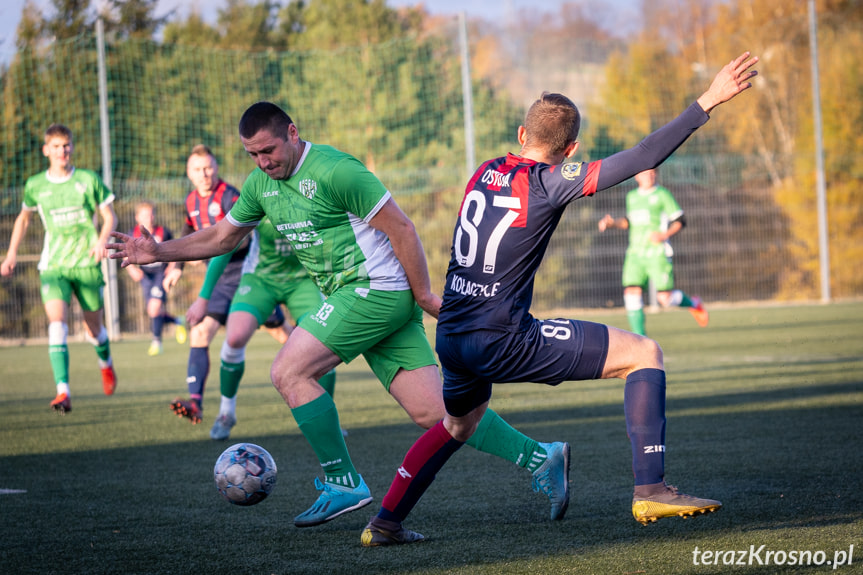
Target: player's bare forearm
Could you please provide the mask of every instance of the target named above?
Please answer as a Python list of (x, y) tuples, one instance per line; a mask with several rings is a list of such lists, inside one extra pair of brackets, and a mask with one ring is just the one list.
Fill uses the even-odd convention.
[(109, 256), (113, 259), (123, 259), (122, 267), (132, 264), (145, 264), (157, 262), (174, 262), (207, 259), (231, 251), (247, 233), (247, 229), (238, 227), (223, 219), (214, 226), (208, 227), (181, 238), (159, 243), (143, 227), (141, 237), (135, 238), (115, 231), (110, 234), (119, 241), (107, 245), (109, 249), (118, 250)]
[(600, 232), (603, 232), (609, 229), (619, 229), (624, 230), (628, 229), (628, 220), (626, 217), (618, 218), (613, 218), (610, 214), (606, 214), (599, 222), (598, 224)]
[(166, 269), (162, 285), (166, 292), (171, 290), (179, 281), (183, 272), (175, 263), (171, 263)]
[(100, 208), (100, 214), (102, 218), (102, 227), (100, 233), (99, 240), (106, 244), (109, 241), (110, 237), (110, 232), (115, 230), (117, 226), (117, 217), (112, 204), (109, 204)]
[(28, 229), (32, 213), (29, 211), (21, 211), (15, 220), (8, 250), (8, 253), (13, 253), (16, 255), (21, 242), (25, 236)]
[(102, 220), (102, 224), (97, 241), (90, 253), (95, 257), (98, 262), (107, 256), (107, 250), (106, 246), (110, 238), (110, 233), (116, 229), (117, 221), (116, 214), (111, 203), (98, 208)]
[(194, 326), (200, 323), (206, 315), (208, 303), (209, 300), (204, 298), (199, 297), (191, 304), (186, 313), (185, 317), (188, 325)]
[(442, 298), (431, 292), (430, 279), (425, 255), (421, 241), (412, 222), (401, 210), (391, 198), (369, 223), (373, 227), (387, 234), (395, 254), (404, 269), (413, 294), (415, 299), (422, 309), (434, 317), (438, 317)]
[(12, 274), (17, 262), (17, 253), (21, 242), (24, 237), (29, 226), (31, 216), (31, 212), (22, 210), (16, 218), (14, 225), (6, 255), (0, 267), (0, 275), (7, 276)]
[(401, 263), (406, 260), (410, 263), (406, 267), (403, 263), (414, 298), (422, 309), (431, 316), (438, 317), (442, 301), (440, 297), (431, 291), (430, 279), (426, 260), (421, 242), (418, 237), (407, 250), (409, 255), (402, 257), (398, 256)]
[(434, 317), (438, 317), (442, 298), (432, 292), (426, 259), (421, 242), (412, 225), (396, 238), (389, 237), (395, 254), (404, 269), (413, 294), (415, 299), (422, 309)]
[(717, 106), (731, 99), (752, 86), (750, 79), (757, 75), (757, 71), (749, 69), (760, 60), (757, 56), (750, 58), (748, 50), (722, 68), (716, 76), (708, 89), (697, 101), (704, 111), (708, 113)]
[(125, 268), (131, 279), (136, 282), (140, 282), (143, 277), (143, 272), (139, 266), (135, 265), (130, 265)]

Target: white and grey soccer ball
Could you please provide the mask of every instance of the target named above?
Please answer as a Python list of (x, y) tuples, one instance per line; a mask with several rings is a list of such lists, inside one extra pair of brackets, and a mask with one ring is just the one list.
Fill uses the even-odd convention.
[(232, 504), (243, 506), (254, 505), (264, 500), (272, 491), (275, 486), (277, 477), (277, 469), (274, 459), (263, 447), (250, 443), (238, 443), (227, 448), (217, 459), (214, 469), (214, 476), (216, 488), (223, 497)]

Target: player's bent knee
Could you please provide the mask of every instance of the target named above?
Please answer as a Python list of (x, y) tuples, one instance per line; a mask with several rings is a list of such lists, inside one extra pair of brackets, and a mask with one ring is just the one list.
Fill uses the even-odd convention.
[(229, 346), (231, 348), (236, 349), (245, 348), (251, 338), (245, 334), (234, 334), (228, 331), (225, 341), (223, 345)]
[(464, 417), (458, 418), (447, 415), (444, 419), (444, 425), (452, 437), (458, 441), (465, 442), (473, 435), (477, 428), (482, 417), (475, 411)]
[(205, 317), (204, 320), (192, 327), (189, 333), (190, 347), (208, 347), (212, 341), (221, 326), (218, 322), (209, 317)]
[(285, 362), (280, 362), (278, 359), (271, 365), (270, 376), (273, 385), (284, 395), (294, 390), (300, 390), (309, 385), (315, 384), (314, 380), (301, 376)]
[(224, 362), (234, 364), (245, 362), (245, 344), (237, 346), (232, 345), (227, 339), (223, 344), (220, 354), (220, 359)]
[(603, 378), (624, 378), (633, 371), (646, 368), (664, 369), (662, 349), (657, 342), (649, 338), (616, 328), (609, 327), (609, 350), (603, 372)]
[(646, 337), (641, 337), (639, 353), (639, 357), (642, 368), (648, 367), (660, 369), (664, 369), (663, 352), (660, 345), (656, 341)]
[(405, 411), (417, 425), (424, 429), (428, 429), (432, 427), (444, 417), (445, 413), (442, 402), (438, 405), (417, 402), (409, 405), (403, 404)]
[(424, 429), (429, 429), (437, 423), (441, 418), (436, 414), (432, 414), (428, 413), (420, 416), (411, 416), (414, 422), (419, 426)]

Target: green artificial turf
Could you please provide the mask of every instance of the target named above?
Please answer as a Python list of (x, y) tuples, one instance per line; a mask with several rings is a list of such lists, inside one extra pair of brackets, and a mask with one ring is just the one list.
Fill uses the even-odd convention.
[[(104, 397), (92, 346), (70, 342), (73, 411), (62, 417), (48, 409), (54, 388), (45, 345), (0, 348), (0, 509), (0, 573), (162, 574), (433, 573), (493, 574), (504, 573), (688, 574), (693, 573), (863, 573), (863, 304), (752, 307), (712, 310), (710, 327), (701, 330), (683, 310), (648, 315), (648, 332), (664, 349), (668, 374), (666, 479), (686, 492), (723, 501), (719, 513), (692, 519), (665, 519), (644, 528), (630, 516), (632, 479), (619, 380), (571, 382), (552, 388), (528, 384), (497, 385), (491, 405), (520, 430), (541, 441), (569, 441), (572, 445), (572, 500), (565, 521), (549, 521), (547, 499), (531, 490), (531, 475), (515, 465), (466, 448), (452, 458), (405, 524), (428, 537), (424, 543), (394, 548), (362, 549), (359, 532), (375, 512), (404, 454), (421, 432), (382, 389), (361, 359), (339, 369), (335, 396), (352, 458), (376, 497), (372, 505), (315, 528), (295, 529), (291, 520), (316, 499), (313, 481), (321, 469), (284, 403), (269, 382), (269, 369), (278, 345), (262, 332), (248, 348), (246, 374), (238, 396), (238, 423), (229, 442), (213, 442), (207, 434), (218, 409), (218, 337), (211, 350), (212, 367), (202, 424), (194, 426), (170, 413), (169, 400), (185, 393), (186, 348), (168, 340), (163, 356), (147, 357), (147, 340), (113, 343), (119, 383), (115, 396)], [(267, 500), (248, 509), (230, 505), (217, 494), (212, 477), (213, 463), (224, 448), (240, 440), (261, 444), (275, 457), (279, 471), (277, 487)], [(623, 313), (590, 314), (584, 318), (626, 328)], [(694, 565), (696, 550), (722, 552), (712, 565)], [(852, 565), (831, 565), (854, 545)], [(822, 560), (823, 565), (788, 565), (792, 558)]]

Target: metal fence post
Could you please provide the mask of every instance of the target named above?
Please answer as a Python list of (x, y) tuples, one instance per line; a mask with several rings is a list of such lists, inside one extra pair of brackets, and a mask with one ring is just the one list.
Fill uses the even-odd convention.
[[(98, 83), (101, 137), (102, 167), (102, 178), (108, 189), (113, 190), (111, 155), (111, 143), (108, 110), (107, 77), (106, 69), (104, 24), (102, 18), (96, 20), (96, 28), (98, 56)], [(106, 283), (105, 302), (105, 325), (110, 340), (116, 340), (120, 337), (119, 305), (117, 271), (117, 265), (115, 260), (107, 258), (102, 261), (102, 268)]]
[(829, 246), (827, 219), (826, 190), (825, 176), (819, 76), (817, 41), (817, 19), (814, 0), (809, 0), (808, 5), (810, 32), (810, 52), (812, 75), (813, 108), (814, 129), (816, 142), (816, 189), (819, 244), (821, 287), (821, 301), (827, 303), (831, 301)]
[(470, 178), (476, 168), (474, 140), (473, 112), (472, 97), (472, 87), (470, 65), (470, 56), (465, 11), (460, 11), (459, 16), (459, 39), (461, 51), (461, 64), (463, 95), (466, 156), (466, 179)]

